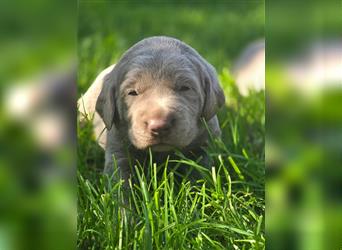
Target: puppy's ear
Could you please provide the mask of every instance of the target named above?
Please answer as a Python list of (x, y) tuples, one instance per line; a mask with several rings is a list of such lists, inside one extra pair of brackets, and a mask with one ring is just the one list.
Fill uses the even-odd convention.
[(116, 116), (117, 118), (117, 109), (115, 99), (116, 79), (115, 75), (116, 73), (115, 66), (114, 69), (103, 77), (103, 84), (102, 89), (97, 99), (96, 104), (96, 111), (100, 116), (105, 124), (107, 130), (110, 130), (114, 122)]
[(190, 60), (195, 66), (197, 68), (204, 94), (204, 103), (202, 111), (202, 117), (204, 117), (206, 121), (209, 121), (225, 103), (225, 98), (224, 93), (222, 89), (219, 84), (216, 71), (214, 67), (198, 54), (195, 50), (188, 46), (186, 46), (185, 51), (186, 54)]
[(205, 96), (205, 100), (202, 113), (204, 118), (208, 121), (212, 118), (225, 103), (225, 98), (224, 93), (222, 89), (219, 84), (216, 71), (213, 66), (208, 63), (205, 61), (202, 69), (204, 85)]

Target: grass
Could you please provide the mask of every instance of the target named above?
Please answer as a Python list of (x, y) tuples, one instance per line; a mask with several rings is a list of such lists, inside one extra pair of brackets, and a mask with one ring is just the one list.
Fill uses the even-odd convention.
[[(264, 93), (254, 93), (248, 97), (240, 97), (226, 69), (220, 75), (220, 80), (230, 101), (219, 114), (223, 134), (222, 139), (212, 139), (207, 151), (213, 163), (209, 168), (201, 165), (180, 155), (176, 160), (167, 160), (161, 165), (154, 164), (152, 153), (149, 163), (143, 166), (139, 164), (134, 165), (135, 181), (129, 183), (129, 189), (124, 189), (123, 182), (115, 182), (110, 177), (101, 175), (103, 163), (103, 153), (92, 136), (90, 123), (78, 130), (79, 145), (78, 154), (78, 248), (83, 249), (265, 249), (264, 226), (264, 214), (265, 210), (264, 189)], [(203, 177), (195, 182), (181, 175), (177, 168), (200, 169)], [(169, 164), (177, 165), (170, 169)]]

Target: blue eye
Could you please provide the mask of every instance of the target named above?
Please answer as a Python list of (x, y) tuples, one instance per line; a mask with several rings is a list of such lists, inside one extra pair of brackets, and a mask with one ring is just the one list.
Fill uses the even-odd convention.
[(128, 95), (133, 96), (137, 96), (138, 94), (139, 93), (135, 90), (130, 90), (128, 93)]
[(182, 86), (179, 88), (179, 92), (180, 91), (184, 92), (190, 90), (190, 87), (186, 86)]

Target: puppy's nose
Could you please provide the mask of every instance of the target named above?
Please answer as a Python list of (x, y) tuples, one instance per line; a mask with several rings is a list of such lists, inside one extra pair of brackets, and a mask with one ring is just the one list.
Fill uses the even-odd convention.
[(166, 134), (169, 132), (175, 121), (174, 117), (172, 116), (167, 116), (169, 117), (159, 118), (152, 118), (147, 121), (147, 128), (150, 133), (155, 136), (161, 136)]

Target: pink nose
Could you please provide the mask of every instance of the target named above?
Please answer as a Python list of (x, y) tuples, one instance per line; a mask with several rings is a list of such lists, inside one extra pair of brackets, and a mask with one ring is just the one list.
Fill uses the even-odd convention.
[(154, 118), (150, 119), (146, 122), (145, 122), (147, 126), (147, 129), (152, 135), (157, 136), (161, 136), (166, 134), (171, 131), (170, 130), (173, 125), (175, 120), (173, 117), (169, 116), (170, 117), (160, 118)]

